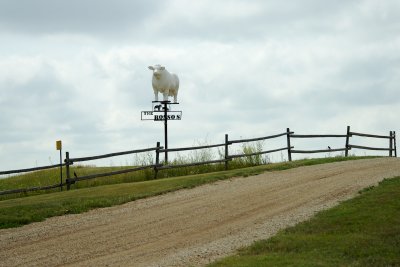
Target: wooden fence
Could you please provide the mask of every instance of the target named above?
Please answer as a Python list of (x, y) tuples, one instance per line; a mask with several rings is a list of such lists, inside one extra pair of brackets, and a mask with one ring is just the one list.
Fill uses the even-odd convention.
[[(395, 131), (390, 131), (388, 136), (368, 134), (363, 133), (351, 132), (350, 130), (350, 126), (347, 126), (347, 131), (345, 135), (336, 134), (316, 135), (304, 135), (290, 134), (288, 138), (304, 138), (345, 138), (346, 142), (344, 148), (330, 149), (332, 148), (317, 150), (294, 150), (288, 149), (288, 156), (291, 160), (291, 153), (321, 153), (341, 151), (345, 151), (345, 156), (348, 157), (348, 151), (354, 148), (358, 149), (371, 150), (388, 151), (388, 156), (391, 157), (393, 156), (397, 157), (396, 139)], [(374, 138), (389, 139), (389, 147), (385, 148), (371, 147), (355, 145), (350, 144), (350, 138), (353, 136), (367, 137)], [(287, 131), (289, 132), (289, 128)]]
[[(15, 189), (3, 191), (0, 191), (0, 195), (3, 195), (15, 193), (25, 193), (33, 191), (44, 190), (54, 189), (55, 188), (62, 187), (63, 185), (62, 183), (58, 183), (60, 184), (48, 185), (49, 186), (33, 187), (29, 188)], [(51, 165), (32, 168), (21, 169), (15, 170), (4, 171), (0, 172), (0, 175), (5, 175), (23, 173), (49, 169), (58, 168), (65, 166), (66, 164), (58, 164), (54, 165)]]
[(26, 169), (14, 170), (0, 172), (0, 175), (4, 175), (22, 173), (35, 171), (56, 168), (66, 167), (66, 171), (67, 177), (64, 183), (61, 179), (60, 183), (52, 185), (39, 187), (35, 187), (2, 191), (0, 191), (0, 195), (3, 195), (15, 193), (24, 193), (33, 191), (54, 189), (57, 188), (63, 188), (65, 185), (69, 191), (71, 184), (75, 184), (78, 180), (79, 181), (121, 174), (126, 173), (133, 172), (146, 169), (160, 167), (155, 164), (153, 165), (142, 166), (138, 167), (115, 171), (84, 176), (71, 178), (70, 171), (70, 166), (77, 162), (83, 162), (92, 160), (101, 159), (124, 155), (140, 153), (145, 152), (158, 150), (162, 149), (159, 142), (158, 142), (156, 147), (154, 148), (135, 150), (119, 152), (88, 157), (76, 158), (70, 158), (69, 153), (70, 152), (66, 152), (66, 156), (65, 163), (61, 164)]
[[(67, 190), (71, 189), (70, 188), (71, 184), (75, 184), (78, 181), (87, 180), (96, 178), (109, 176), (127, 173), (134, 172), (150, 168), (154, 169), (160, 167), (157, 159), (157, 164), (148, 165), (127, 169), (115, 171), (84, 176), (79, 177), (71, 178), (70, 171), (70, 166), (77, 162), (82, 162), (119, 156), (123, 155), (134, 154), (153, 151), (157, 151), (157, 155), (159, 150), (164, 147), (161, 147), (159, 142), (157, 142), (157, 146), (153, 148), (144, 149), (127, 151), (107, 154), (95, 156), (78, 158), (69, 158), (69, 152), (66, 152), (66, 160), (65, 158), (67, 180), (66, 178)], [(156, 158), (159, 158), (158, 154)]]
[[(387, 151), (389, 157), (397, 157), (396, 136), (395, 131), (390, 131), (388, 136), (368, 134), (349, 131), (351, 126), (347, 126), (347, 130), (346, 134), (329, 134), (305, 135), (295, 134), (288, 128), (282, 133), (258, 138), (234, 140), (229, 140), (228, 134), (225, 135), (225, 142), (219, 144), (179, 148), (173, 148), (165, 149), (157, 142), (156, 147), (145, 149), (133, 150), (88, 157), (75, 158), (71, 158), (69, 152), (66, 152), (65, 164), (61, 164), (34, 168), (0, 172), (0, 175), (28, 172), (46, 169), (55, 168), (66, 167), (66, 173), (67, 177), (65, 183), (62, 181), (58, 184), (41, 187), (34, 187), (30, 188), (9, 190), (0, 192), (1, 195), (51, 189), (66, 186), (68, 191), (72, 185), (79, 181), (139, 171), (146, 169), (153, 169), (155, 179), (160, 170), (219, 163), (224, 163), (226, 171), (229, 167), (229, 162), (235, 158), (248, 157), (282, 151), (287, 151), (289, 161), (292, 161), (292, 154), (300, 153), (304, 154), (313, 153), (324, 153), (344, 151), (347, 158), (348, 150), (356, 149)], [(117, 156), (147, 152), (151, 152), (155, 151), (155, 164), (142, 166), (121, 170), (72, 178), (70, 172), (70, 166), (77, 162), (82, 162), (113, 157)], [(219, 160), (215, 160), (182, 164), (169, 164), (169, 162), (160, 163), (160, 153), (187, 151), (202, 149), (216, 148), (217, 147), (224, 147), (224, 158)], [(284, 147), (251, 153), (239, 154), (229, 154), (229, 146), (234, 144), (245, 143), (277, 138), (286, 136), (286, 143)], [(314, 150), (295, 150), (291, 143), (291, 138), (345, 138), (344, 147), (340, 148), (333, 148)], [(388, 139), (388, 147), (370, 147), (350, 144), (350, 138), (353, 136)]]

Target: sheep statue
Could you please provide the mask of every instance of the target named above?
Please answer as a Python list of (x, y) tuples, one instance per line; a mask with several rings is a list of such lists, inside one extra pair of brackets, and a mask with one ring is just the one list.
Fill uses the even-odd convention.
[(150, 66), (148, 68), (153, 71), (152, 81), (152, 85), (155, 97), (155, 101), (158, 101), (158, 94), (159, 92), (163, 94), (163, 101), (168, 101), (168, 96), (174, 96), (174, 103), (177, 103), (177, 98), (179, 86), (179, 79), (177, 75), (169, 72), (164, 68), (166, 67), (156, 64), (158, 65)]

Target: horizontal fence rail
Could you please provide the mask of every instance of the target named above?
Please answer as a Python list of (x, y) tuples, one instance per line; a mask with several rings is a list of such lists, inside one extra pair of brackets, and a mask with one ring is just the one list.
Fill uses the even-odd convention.
[(80, 162), (94, 160), (112, 157), (124, 155), (131, 154), (146, 152), (154, 151), (159, 148), (156, 147), (152, 148), (144, 149), (127, 151), (112, 153), (95, 156), (88, 157), (74, 158), (70, 158), (69, 160), (70, 164), (74, 163), (75, 162)]
[(349, 145), (350, 148), (354, 148), (361, 149), (369, 150), (384, 151), (394, 151), (394, 149), (392, 148), (385, 148), (369, 147), (365, 146), (353, 145)]
[[(3, 171), (0, 172), (0, 175), (16, 174), (19, 173), (31, 172), (41, 170), (56, 168), (59, 168), (60, 166), (60, 164), (54, 164), (56, 165), (51, 165), (38, 167), (22, 169), (15, 170)], [(65, 166), (67, 164), (62, 164), (62, 166)]]
[[(296, 134), (287, 127), (286, 132), (268, 136), (256, 138), (231, 140), (226, 133), (225, 138), (225, 142), (217, 144), (199, 146), (164, 149), (158, 141), (156, 147), (144, 149), (132, 150), (119, 152), (86, 157), (70, 158), (69, 152), (66, 152), (66, 157), (64, 163), (46, 166), (16, 170), (2, 171), (0, 175), (4, 175), (28, 172), (32, 172), (41, 170), (66, 167), (66, 174), (67, 176), (65, 184), (62, 181), (58, 184), (36, 187), (0, 191), (0, 195), (19, 193), (25, 193), (34, 191), (55, 189), (56, 188), (66, 186), (69, 191), (71, 184), (75, 184), (76, 182), (86, 180), (134, 172), (149, 169), (154, 169), (154, 179), (159, 171), (177, 168), (181, 168), (211, 164), (225, 164), (226, 171), (229, 166), (229, 162), (237, 158), (245, 157), (249, 157), (287, 150), (288, 156), (288, 161), (292, 161), (292, 154), (297, 153), (301, 154), (316, 153), (345, 152), (345, 156), (348, 156), (348, 151), (352, 149), (359, 149), (383, 151), (388, 151), (390, 156), (397, 157), (396, 136), (395, 131), (390, 131), (389, 136), (354, 132), (350, 131), (350, 126), (347, 126), (347, 130), (346, 134)], [(70, 171), (70, 166), (77, 162), (82, 162), (130, 154), (142, 153), (145, 152), (155, 152), (155, 164), (128, 168), (120, 170), (82, 176), (71, 178)], [(215, 148), (218, 147), (224, 147), (224, 155), (222, 159), (180, 164), (168, 164), (166, 157), (164, 162), (160, 163), (160, 153), (188, 151), (203, 149)], [(251, 153), (237, 154), (229, 154), (229, 146), (235, 144), (259, 141), (281, 137), (286, 135), (286, 143), (284, 147)], [(295, 148), (291, 143), (292, 138), (345, 138), (345, 147), (341, 148), (309, 150), (300, 150)], [(385, 139), (389, 140), (389, 147), (373, 147), (350, 144), (350, 138), (353, 136)]]
[[(287, 150), (287, 147), (283, 147), (285, 148), (282, 148), (270, 150), (258, 152), (245, 154), (241, 154), (231, 155), (227, 157), (232, 159), (234, 158), (247, 157), (259, 155), (270, 153), (286, 150)], [(294, 148), (293, 146), (290, 148)]]
[(200, 162), (197, 162), (185, 164), (169, 165), (162, 165), (161, 167), (157, 167), (158, 170), (169, 169), (178, 168), (187, 167), (203, 165), (209, 164), (220, 163), (226, 162), (231, 160), (229, 159), (222, 159), (220, 160), (216, 160)]
[(347, 137), (347, 135), (328, 134), (322, 135), (305, 135), (291, 134), (290, 137), (293, 138), (335, 138), (339, 137), (344, 138), (342, 137)]
[(43, 190), (48, 190), (58, 188), (62, 186), (64, 184), (56, 184), (52, 185), (39, 187), (35, 187), (19, 189), (8, 190), (4, 191), (0, 191), (0, 195), (4, 195), (18, 193), (24, 193)]
[(70, 178), (69, 181), (71, 183), (75, 183), (76, 181), (80, 181), (92, 179), (97, 178), (110, 176), (123, 174), (138, 171), (148, 169), (152, 169), (159, 166), (163, 166), (161, 165), (146, 165), (148, 166), (143, 166), (139, 167), (126, 169), (122, 170), (115, 171), (104, 173), (95, 174), (91, 175), (82, 176), (74, 178)]
[(304, 154), (313, 153), (320, 153), (333, 152), (337, 152), (349, 150), (349, 148), (340, 148), (338, 149), (332, 149), (316, 150), (291, 150), (291, 153), (300, 153)]
[[(264, 140), (269, 139), (276, 138), (278, 137), (287, 135), (286, 131), (285, 133), (278, 134), (264, 137), (248, 139), (244, 139), (232, 140), (229, 141), (229, 144), (240, 143), (247, 142), (251, 142)], [(291, 133), (293, 133), (292, 131)]]
[(214, 145), (197, 146), (193, 147), (175, 148), (161, 149), (160, 148), (160, 153), (169, 152), (175, 152), (191, 150), (203, 149), (210, 148), (225, 146), (225, 144), (216, 144)]
[(364, 137), (380, 138), (382, 138), (389, 139), (393, 137), (390, 136), (376, 135), (361, 133), (353, 132), (349, 132), (350, 135), (352, 136), (352, 135)]

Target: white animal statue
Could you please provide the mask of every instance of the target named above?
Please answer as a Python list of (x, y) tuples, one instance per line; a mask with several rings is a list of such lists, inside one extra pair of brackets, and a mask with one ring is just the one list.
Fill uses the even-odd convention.
[(179, 87), (179, 79), (176, 74), (170, 73), (166, 70), (164, 66), (158, 64), (153, 66), (149, 66), (148, 68), (153, 71), (152, 81), (152, 85), (155, 97), (155, 101), (158, 101), (158, 94), (159, 92), (163, 94), (163, 101), (168, 101), (168, 96), (174, 96), (174, 103), (177, 103), (177, 98)]

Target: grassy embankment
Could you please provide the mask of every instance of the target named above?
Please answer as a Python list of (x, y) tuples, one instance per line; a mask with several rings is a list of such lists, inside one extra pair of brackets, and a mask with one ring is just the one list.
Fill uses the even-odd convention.
[[(14, 189), (38, 187), (50, 185), (60, 184), (60, 168), (26, 173), (4, 179), (0, 179), (0, 191)], [(88, 175), (118, 171), (133, 168), (139, 166), (147, 166), (155, 164), (151, 153), (143, 153), (140, 155), (135, 155), (130, 161), (125, 163), (125, 166), (98, 167), (94, 165), (72, 165), (70, 169), (70, 174), (72, 178), (75, 174), (79, 177)], [(146, 181), (154, 179), (155, 174), (153, 169), (146, 169), (139, 171), (88, 180), (78, 182), (72, 186), (72, 189), (76, 189), (114, 184)], [(224, 164), (209, 164), (187, 167), (176, 168), (165, 170), (158, 171), (157, 179), (163, 178), (183, 176), (221, 171), (225, 170)], [(177, 157), (171, 161), (169, 165), (178, 165), (190, 163), (204, 162), (214, 160), (217, 158), (224, 158), (222, 152), (218, 150), (218, 156), (213, 149), (203, 149), (192, 151), (184, 156), (178, 153)], [(257, 155), (237, 158), (229, 162), (229, 170), (268, 164), (269, 160), (268, 156)], [(61, 190), (58, 188), (53, 190), (41, 191), (0, 196), (0, 200), (30, 196), (39, 194), (56, 192)], [(255, 142), (255, 144), (249, 145), (243, 145), (238, 153), (241, 154), (249, 154), (262, 151), (262, 142)], [(62, 170), (63, 183), (66, 177), (66, 170), (65, 166)]]
[(368, 188), (362, 191), (360, 196), (345, 202), (336, 207), (319, 213), (308, 221), (282, 231), (275, 236), (267, 240), (257, 242), (250, 246), (239, 251), (237, 255), (229, 257), (208, 266), (210, 267), (233, 266), (247, 267), (266, 266), (400, 266), (400, 177), (384, 180), (377, 188)]
[[(122, 183), (92, 187), (88, 187), (75, 190), (34, 195), (30, 195), (12, 199), (7, 199), (0, 201), (0, 228), (5, 228), (16, 227), (33, 222), (40, 221), (50, 217), (73, 213), (81, 213), (95, 208), (112, 206), (124, 203), (141, 198), (157, 195), (184, 188), (192, 188), (199, 185), (233, 177), (254, 175), (267, 171), (275, 171), (288, 169), (303, 166), (358, 159), (364, 158), (362, 157), (337, 157), (333, 158), (310, 159), (264, 165), (239, 169), (201, 174), (184, 176), (131, 183)], [(18, 177), (7, 178), (10, 179), (23, 179)], [(113, 179), (111, 178), (102, 178), (105, 179)]]

